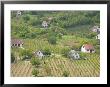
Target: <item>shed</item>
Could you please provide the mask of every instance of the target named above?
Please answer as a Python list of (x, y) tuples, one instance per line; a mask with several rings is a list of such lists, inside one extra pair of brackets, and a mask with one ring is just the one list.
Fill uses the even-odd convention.
[(95, 50), (93, 46), (94, 45), (89, 44), (85, 44), (81, 47), (81, 51), (87, 53), (94, 53), (95, 51)]
[(23, 45), (23, 41), (20, 39), (11, 39), (11, 47), (22, 47)]
[(70, 58), (75, 59), (80, 59), (80, 55), (78, 54), (79, 53), (74, 50), (71, 50), (68, 55)]

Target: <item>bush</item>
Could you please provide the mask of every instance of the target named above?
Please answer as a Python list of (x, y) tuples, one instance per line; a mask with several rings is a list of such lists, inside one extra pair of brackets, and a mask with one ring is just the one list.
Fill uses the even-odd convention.
[(32, 53), (28, 50), (23, 50), (22, 49), (21, 54), (23, 60), (26, 59), (31, 59), (32, 55)]
[(61, 54), (66, 57), (68, 57), (68, 54), (70, 50), (71, 49), (66, 47), (61, 50)]
[(25, 15), (24, 17), (23, 15), (23, 18), (25, 21), (26, 22), (30, 20), (30, 16), (29, 15)]
[(33, 69), (32, 74), (33, 75), (36, 77), (37, 75), (38, 77), (39, 71), (37, 69)]
[(87, 54), (86, 53), (82, 53), (81, 51), (80, 56), (81, 59), (86, 59), (87, 58)]
[(41, 63), (39, 59), (37, 58), (32, 58), (30, 62), (31, 62), (31, 64), (38, 67)]
[(65, 71), (64, 71), (62, 76), (67, 77), (69, 76), (69, 72)]
[(48, 42), (51, 44), (56, 44), (56, 40), (57, 41), (55, 36), (51, 36), (48, 38)]
[(71, 47), (72, 50), (76, 50), (79, 51), (81, 47), (81, 46), (82, 45), (78, 44)]
[(45, 48), (43, 51), (43, 54), (46, 55), (51, 55), (51, 52), (49, 48)]
[(11, 53), (11, 62), (12, 64), (15, 60), (15, 58), (14, 53)]

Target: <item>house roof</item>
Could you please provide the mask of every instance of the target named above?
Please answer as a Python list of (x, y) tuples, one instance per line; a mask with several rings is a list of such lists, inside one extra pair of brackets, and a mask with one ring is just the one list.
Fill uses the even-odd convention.
[(89, 49), (94, 49), (93, 45), (89, 44), (84, 44), (86, 45), (83, 45), (87, 51)]
[(20, 39), (11, 39), (11, 44), (23, 44), (23, 41)]

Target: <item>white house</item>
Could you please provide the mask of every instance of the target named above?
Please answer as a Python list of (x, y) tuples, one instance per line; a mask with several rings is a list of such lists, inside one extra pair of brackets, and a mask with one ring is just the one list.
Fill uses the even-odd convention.
[(98, 33), (99, 34), (100, 33), (100, 29), (99, 26), (94, 26), (92, 29), (92, 31)]
[(17, 17), (21, 15), (21, 11), (17, 11), (16, 16)]
[(90, 53), (94, 53), (95, 51), (95, 50), (93, 46), (94, 45), (88, 44), (84, 44), (81, 48), (81, 52)]
[(70, 58), (75, 59), (80, 59), (80, 57), (78, 53), (74, 50), (71, 50), (68, 55)]
[(47, 21), (43, 21), (42, 23), (42, 27), (47, 28), (48, 26), (48, 22)]
[(96, 39), (100, 39), (100, 35), (99, 33), (96, 37)]
[(44, 56), (44, 55), (41, 51), (38, 51), (34, 52), (35, 56), (41, 58), (45, 57)]

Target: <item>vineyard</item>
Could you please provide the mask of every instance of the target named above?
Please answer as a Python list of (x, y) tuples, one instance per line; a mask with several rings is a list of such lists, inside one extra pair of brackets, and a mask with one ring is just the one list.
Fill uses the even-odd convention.
[[(100, 34), (100, 12), (98, 11), (11, 11), (11, 76), (14, 77), (66, 77), (99, 77), (100, 75), (100, 39), (95, 38)], [(93, 31), (94, 27), (96, 27), (95, 32)], [(84, 50), (81, 49), (83, 48)]]
[[(89, 57), (92, 57), (86, 60), (73, 60), (65, 58), (63, 58), (59, 55), (56, 55), (56, 57), (52, 58), (43, 59), (42, 61), (42, 65), (38, 68), (39, 72), (39, 75), (37, 76), (53, 76), (58, 77), (62, 76), (64, 71), (67, 71), (69, 74), (69, 76), (74, 77), (98, 77), (100, 74), (100, 68), (99, 57), (95, 58), (94, 59), (94, 55), (90, 55)], [(29, 61), (19, 61), (18, 63), (14, 64), (12, 64), (12, 70), (11, 68), (12, 76), (18, 77), (22, 77), (24, 76), (28, 77), (32, 76), (32, 70), (33, 68)], [(46, 72), (46, 70), (48, 67), (49, 72)], [(44, 61), (45, 63), (45, 64), (43, 63)]]

